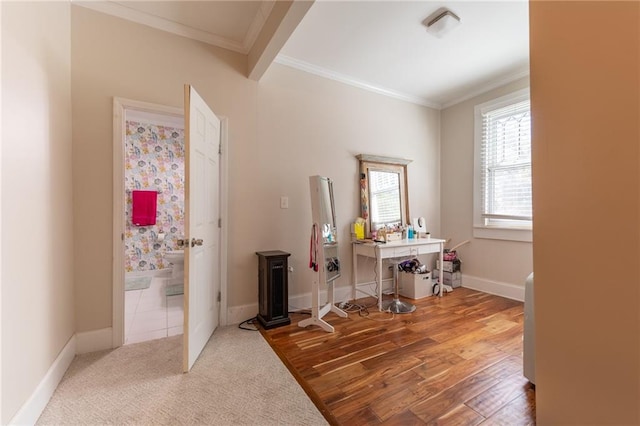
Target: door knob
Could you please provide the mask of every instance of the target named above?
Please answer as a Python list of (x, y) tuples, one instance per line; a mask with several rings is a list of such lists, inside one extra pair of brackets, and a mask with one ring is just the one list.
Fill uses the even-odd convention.
[(192, 238), (191, 243), (191, 247), (194, 247), (195, 245), (202, 246), (203, 244), (203, 239), (198, 239)]

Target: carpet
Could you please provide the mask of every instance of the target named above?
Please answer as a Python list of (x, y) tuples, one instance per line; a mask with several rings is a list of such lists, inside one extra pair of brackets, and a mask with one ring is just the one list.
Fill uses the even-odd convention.
[(228, 326), (215, 331), (189, 374), (182, 374), (182, 335), (129, 345), (115, 349), (76, 356), (38, 421), (38, 425), (270, 425), (328, 425), (325, 419), (259, 332), (241, 330), (236, 326)]
[(125, 277), (125, 291), (146, 289), (149, 288), (153, 277), (139, 277), (133, 276), (135, 277)]

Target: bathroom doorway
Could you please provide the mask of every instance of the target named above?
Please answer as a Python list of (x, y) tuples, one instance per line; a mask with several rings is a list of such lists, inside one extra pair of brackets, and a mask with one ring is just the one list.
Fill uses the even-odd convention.
[[(185, 208), (184, 203), (185, 191), (184, 118), (182, 109), (122, 99), (114, 97), (114, 274), (113, 313), (113, 347), (182, 334), (185, 308), (183, 270), (184, 257), (178, 243), (185, 238)], [(153, 223), (134, 223), (132, 216), (134, 192), (139, 201), (140, 195), (153, 196), (156, 205)], [(220, 324), (226, 324), (226, 259), (222, 248), (218, 262), (220, 266)], [(220, 156), (220, 200), (220, 218), (226, 209), (226, 154)], [(226, 120), (222, 120), (221, 146), (226, 143)], [(226, 235), (222, 226), (219, 247), (223, 248)]]
[[(184, 121), (183, 117), (125, 108), (125, 137), (124, 164), (125, 199), (124, 262), (125, 272), (124, 345), (183, 334), (184, 310), (183, 252), (177, 241), (185, 238), (184, 208), (185, 182)], [(144, 217), (146, 204), (153, 204), (153, 218)]]

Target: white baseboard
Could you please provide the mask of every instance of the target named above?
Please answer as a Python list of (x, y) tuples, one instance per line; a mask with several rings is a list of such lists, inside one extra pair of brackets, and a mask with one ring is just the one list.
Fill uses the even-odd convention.
[(244, 321), (252, 318), (256, 316), (259, 311), (258, 304), (254, 304), (229, 307), (227, 310), (227, 325), (239, 324)]
[[(312, 297), (311, 292), (289, 297), (288, 302), (290, 311), (304, 310), (310, 309), (312, 305)], [(334, 301), (337, 303), (351, 300), (352, 289), (349, 287), (339, 287), (334, 289)], [(320, 304), (321, 306), (325, 304), (327, 300), (327, 291), (320, 291)]]
[(69, 340), (51, 366), (33, 393), (8, 424), (12, 425), (34, 425), (44, 410), (51, 397), (74, 358), (76, 354), (76, 336), (74, 335)]
[(468, 288), (479, 291), (500, 296), (511, 299), (520, 301), (524, 301), (524, 282), (522, 285), (493, 281), (473, 276), (462, 274), (462, 286)]
[[(310, 309), (312, 303), (311, 294), (310, 292), (301, 295), (289, 296), (288, 301), (288, 305), (289, 311), (293, 311), (306, 310)], [(326, 300), (326, 292), (323, 294), (321, 294), (321, 300)]]
[(107, 328), (85, 332), (76, 333), (77, 342), (76, 349), (76, 353), (80, 354), (104, 350), (112, 348), (112, 344), (113, 332), (111, 327)]
[[(524, 301), (524, 285), (518, 285), (509, 283), (493, 281), (473, 276), (462, 274), (462, 286), (471, 289), (519, 301)], [(237, 306), (228, 308), (227, 321), (227, 325), (238, 324), (257, 315), (259, 308), (257, 303), (253, 304)], [(299, 295), (289, 296), (288, 302), (290, 311), (311, 309), (312, 301), (311, 292)], [(336, 303), (351, 300), (352, 289), (349, 287), (335, 287), (334, 298)], [(327, 292), (323, 290), (320, 294), (321, 305), (325, 303), (327, 299)], [(358, 297), (364, 296), (359, 293)]]

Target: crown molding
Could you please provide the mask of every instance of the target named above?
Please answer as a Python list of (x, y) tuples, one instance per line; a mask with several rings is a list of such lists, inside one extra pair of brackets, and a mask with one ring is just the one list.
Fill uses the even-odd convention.
[(430, 101), (428, 99), (406, 94), (389, 89), (373, 85), (367, 82), (334, 72), (318, 66), (283, 55), (278, 55), (274, 61), (278, 63), (336, 81), (349, 85), (397, 99), (424, 106), (440, 110), (447, 108), (517, 80), (521, 78), (529, 76), (529, 67), (527, 67), (501, 78), (494, 80), (467, 93), (463, 96), (442, 104)]
[(270, 4), (262, 7), (256, 15), (244, 40), (242, 43), (165, 19), (132, 9), (117, 3), (110, 1), (82, 1), (72, 0), (73, 4), (144, 25), (160, 30), (175, 34), (222, 48), (244, 54), (248, 53), (265, 21), (266, 21), (265, 12), (267, 17), (274, 4)]
[(370, 84), (370, 83), (342, 74), (302, 61), (281, 54), (276, 57), (275, 62), (287, 66), (329, 79), (369, 91), (393, 98), (420, 105), (436, 109), (441, 109), (441, 105), (436, 103), (431, 102), (423, 98), (406, 94), (382, 87)]
[(503, 77), (492, 81), (473, 90), (460, 97), (441, 105), (441, 109), (445, 109), (485, 93), (489, 91), (500, 87), (524, 77), (528, 77), (530, 73), (528, 65), (527, 67)]
[(275, 4), (275, 0), (271, 0), (269, 1), (263, 1), (246, 34), (243, 43), (244, 48), (247, 53), (250, 51), (254, 44), (269, 16)]

